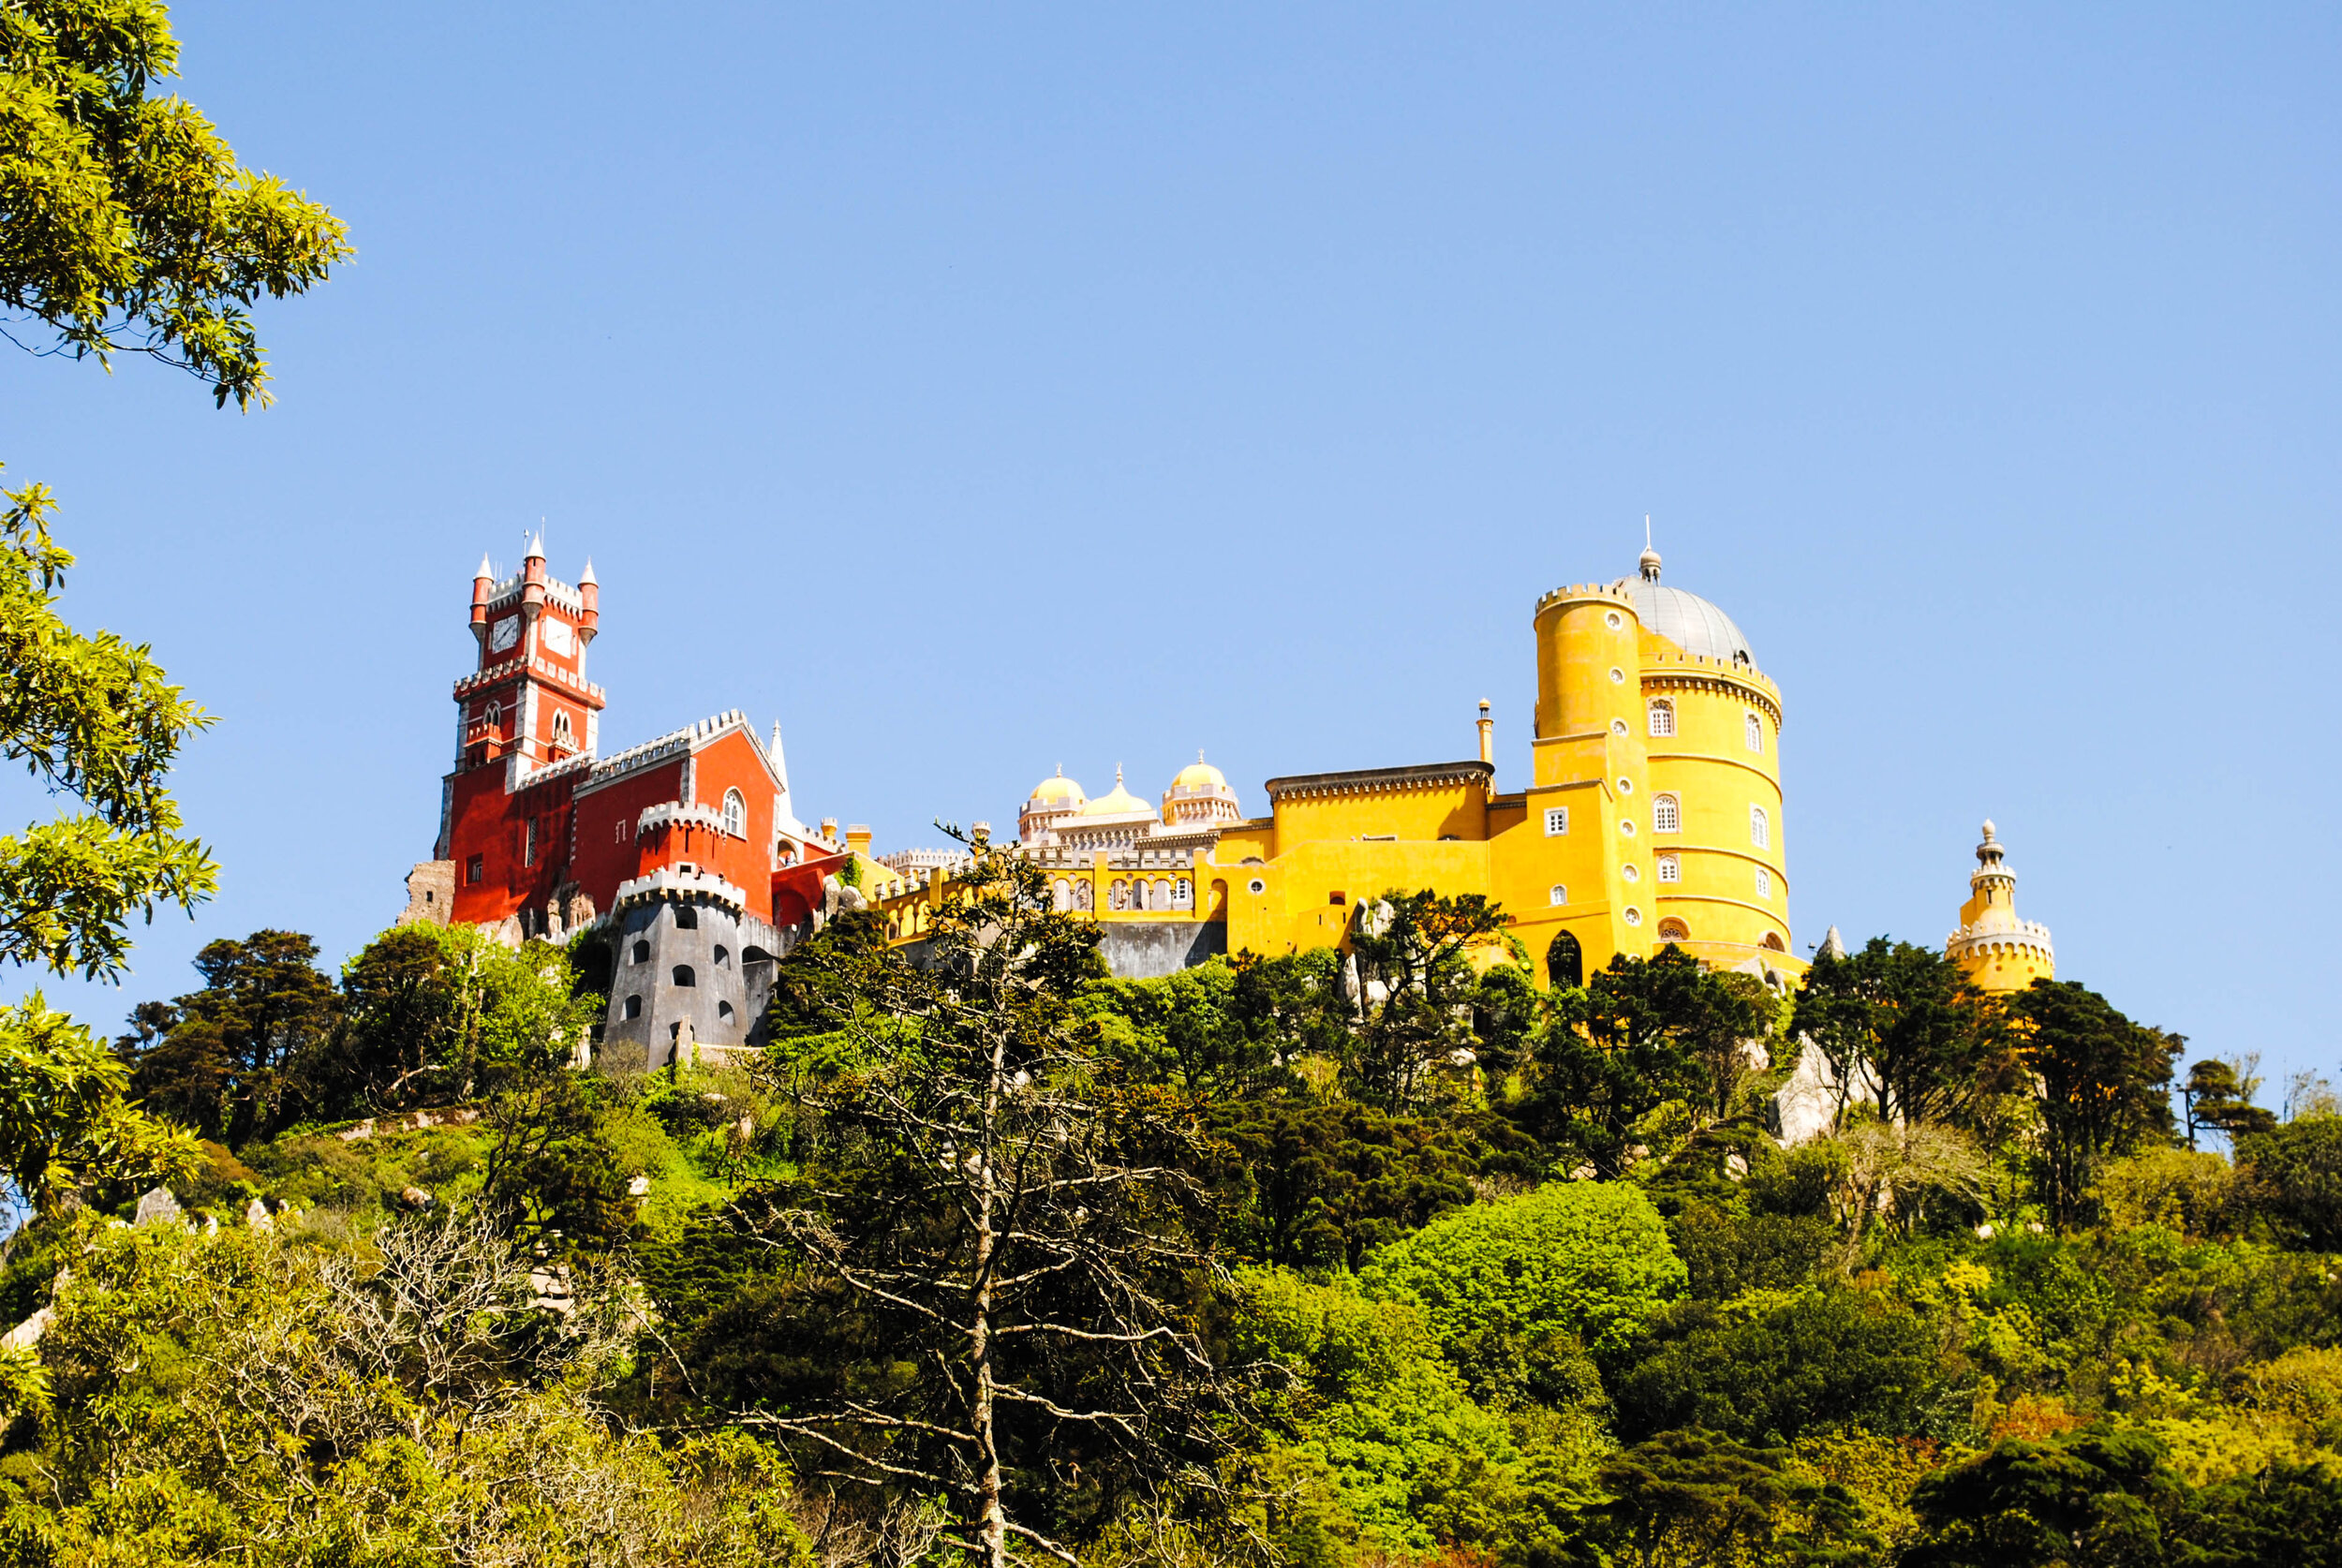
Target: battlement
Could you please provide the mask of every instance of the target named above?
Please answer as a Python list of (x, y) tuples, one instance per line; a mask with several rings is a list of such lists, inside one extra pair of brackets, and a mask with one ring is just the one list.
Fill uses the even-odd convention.
[(453, 696), (459, 702), (526, 672), (571, 691), (597, 709), (604, 705), (604, 689), (598, 684), (586, 680), (543, 658), (523, 657), (482, 669), (454, 682)]
[(1996, 945), (2036, 951), (2046, 956), (2054, 956), (2050, 928), (2038, 922), (2019, 921), (2012, 924), (1988, 924), (1981, 922), (1959, 927), (1946, 939), (1947, 955), (1957, 956), (1964, 953), (1985, 950)]
[(595, 766), (592, 777), (580, 792), (600, 788), (626, 775), (695, 748), (701, 744), (734, 728), (745, 731), (763, 755), (769, 756), (741, 710), (731, 709), (614, 754)]
[(653, 832), (675, 826), (696, 827), (743, 839), (745, 835), (734, 831), (727, 825), (720, 811), (704, 804), (662, 802), (645, 808), (638, 817), (635, 836), (640, 838)]
[[(583, 616), (585, 610), (581, 589), (574, 585), (547, 575), (541, 582), (546, 602), (559, 607), (573, 616)], [(524, 574), (516, 572), (493, 584), (484, 606), (489, 614), (520, 602), (526, 584)]]
[(613, 910), (645, 902), (707, 903), (723, 907), (736, 915), (746, 911), (748, 900), (744, 891), (716, 874), (662, 866), (645, 876), (623, 881), (618, 885)]
[(1633, 593), (1621, 584), (1581, 584), (1551, 589), (1537, 600), (1534, 613), (1541, 614), (1550, 605), (1566, 600), (1582, 599), (1597, 599), (1622, 605), (1632, 611), (1636, 608)]
[(1778, 686), (1751, 664), (1699, 654), (1662, 652), (1647, 654), (1640, 662), (1645, 675), (1689, 674), (1734, 681), (1756, 688), (1778, 703), (1780, 697)]

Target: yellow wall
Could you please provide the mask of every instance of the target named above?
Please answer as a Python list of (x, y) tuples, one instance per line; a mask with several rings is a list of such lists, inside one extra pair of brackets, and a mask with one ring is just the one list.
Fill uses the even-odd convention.
[[(1548, 946), (1563, 929), (1578, 937), (1588, 974), (1620, 953), (1647, 957), (1659, 947), (1661, 920), (1682, 921), (1687, 950), (1719, 968), (1756, 964), (1792, 982), (1806, 967), (1790, 947), (1778, 750), (1781, 707), (1777, 688), (1755, 671), (1692, 655), (1642, 627), (1629, 588), (1591, 584), (1554, 591), (1538, 601), (1533, 621), (1538, 686), (1529, 781), (1515, 793), (1495, 794), (1482, 763), (1462, 763), (1430, 782), (1391, 769), (1275, 781), (1269, 817), (1231, 825), (1195, 871), (1194, 907), (1178, 916), (1227, 920), (1227, 951), (1274, 954), (1342, 942), (1356, 902), (1396, 890), (1486, 895), (1500, 903), (1542, 976)], [(1674, 703), (1675, 733), (1652, 737), (1647, 702), (1658, 696)], [(1654, 831), (1654, 795), (1674, 795), (1682, 817), (1675, 832)], [(1750, 806), (1765, 810), (1768, 842), (1752, 843)], [(1681, 880), (1660, 882), (1658, 854), (1675, 855)], [(1759, 716), (1761, 747), (1747, 746), (1747, 715)], [(1097, 909), (1109, 880), (1099, 856)], [(1548, 812), (1567, 813), (1560, 831), (1548, 831)], [(1756, 887), (1760, 868), (1771, 880), (1768, 893)]]

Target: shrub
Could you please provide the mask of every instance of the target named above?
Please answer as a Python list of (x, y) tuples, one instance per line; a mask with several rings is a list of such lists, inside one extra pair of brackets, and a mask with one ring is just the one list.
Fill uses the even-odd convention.
[(1408, 1298), (1423, 1305), (1434, 1333), (1445, 1346), (1488, 1332), (1533, 1341), (1555, 1335), (1573, 1336), (1599, 1356), (1623, 1354), (1653, 1311), (1682, 1290), (1687, 1275), (1649, 1197), (1629, 1184), (1561, 1183), (1450, 1213), (1375, 1253), (1359, 1278), (1369, 1295)]

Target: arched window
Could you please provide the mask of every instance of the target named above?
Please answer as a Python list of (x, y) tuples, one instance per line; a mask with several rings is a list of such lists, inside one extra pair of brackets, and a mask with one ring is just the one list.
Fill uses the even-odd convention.
[(628, 840), (627, 821), (622, 818), (614, 823), (614, 842), (623, 845)]
[(1778, 934), (1769, 932), (1763, 939), (1762, 946), (1768, 950), (1778, 952), (1786, 951), (1786, 944)]
[(728, 949), (719, 943), (713, 947), (713, 960), (715, 968), (721, 969), (727, 967), (730, 959)]
[(1564, 884), (1553, 884), (1549, 890), (1549, 903), (1552, 906), (1558, 907), (1567, 904), (1567, 891)]
[(1752, 844), (1759, 848), (1768, 848), (1770, 839), (1769, 817), (1764, 807), (1753, 804), (1750, 808), (1750, 830)]
[(1663, 794), (1653, 797), (1653, 828), (1655, 833), (1673, 834), (1681, 831), (1681, 808), (1678, 797), (1672, 794)]
[(1076, 909), (1083, 911), (1093, 911), (1094, 898), (1094, 884), (1089, 878), (1083, 878), (1075, 883), (1075, 889)]
[(650, 946), (646, 940), (639, 939), (632, 944), (630, 961), (638, 964), (647, 962), (650, 956)]
[(1547, 966), (1549, 984), (1557, 987), (1576, 988), (1584, 984), (1582, 949), (1576, 936), (1566, 930), (1556, 935), (1549, 945), (1547, 955)]
[(718, 1017), (722, 1020), (731, 1020), (734, 1014), (734, 1010), (729, 1001), (719, 1000), (718, 1006)]
[(1679, 857), (1672, 854), (1663, 854), (1656, 857), (1656, 880), (1662, 883), (1678, 883), (1681, 880), (1681, 869)]
[(1663, 697), (1650, 700), (1647, 705), (1648, 732), (1651, 737), (1672, 737), (1675, 733), (1675, 713), (1671, 701)]
[(483, 716), (483, 721), (488, 730), (493, 732), (500, 732), (502, 709), (499, 703), (491, 701), (486, 706)]
[(574, 749), (576, 745), (574, 733), (570, 717), (566, 710), (556, 710), (553, 720), (552, 738), (554, 744), (566, 748)]
[(638, 994), (626, 997), (623, 1013), (624, 1019), (630, 1020), (640, 1019), (642, 1013), (642, 997)]
[(1756, 895), (1761, 898), (1770, 898), (1771, 895), (1771, 880), (1770, 869), (1759, 865), (1755, 872), (1755, 888)]
[(736, 789), (729, 789), (723, 797), (721, 821), (723, 830), (734, 836), (746, 837), (746, 804), (744, 795)]
[(1064, 879), (1058, 879), (1052, 885), (1052, 904), (1055, 910), (1062, 912), (1074, 909), (1074, 897), (1071, 884)]
[(1745, 713), (1744, 724), (1746, 746), (1751, 751), (1761, 752), (1764, 748), (1764, 727), (1760, 716), (1753, 711)]
[(1657, 937), (1663, 941), (1677, 941), (1687, 939), (1689, 936), (1688, 927), (1681, 919), (1662, 919), (1657, 927)]
[(1114, 910), (1121, 910), (1127, 909), (1129, 902), (1129, 892), (1126, 882), (1118, 879), (1111, 883), (1109, 891), (1109, 908)]
[(679, 988), (695, 987), (696, 982), (695, 974), (690, 966), (679, 965), (674, 968), (671, 978), (674, 985)]
[(696, 929), (698, 925), (696, 908), (689, 904), (675, 904), (674, 908), (674, 925), (678, 929)]

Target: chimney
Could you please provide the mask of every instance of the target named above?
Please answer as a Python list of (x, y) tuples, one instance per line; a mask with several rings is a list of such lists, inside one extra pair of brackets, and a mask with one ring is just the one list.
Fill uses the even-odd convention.
[(866, 824), (850, 824), (845, 830), (845, 845), (851, 854), (867, 858), (872, 840), (872, 830)]
[(1493, 726), (1490, 701), (1480, 700), (1477, 725), (1480, 762), (1493, 764)]

